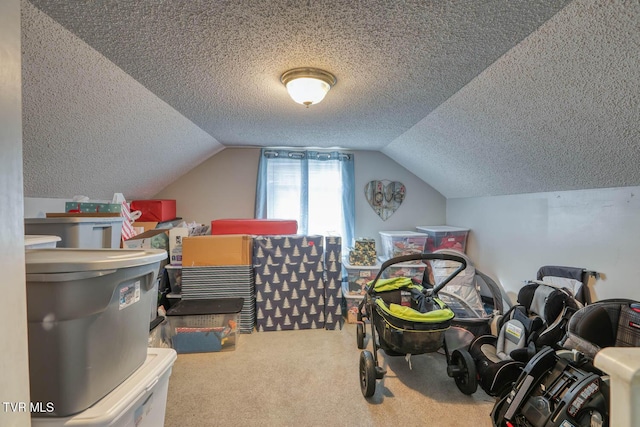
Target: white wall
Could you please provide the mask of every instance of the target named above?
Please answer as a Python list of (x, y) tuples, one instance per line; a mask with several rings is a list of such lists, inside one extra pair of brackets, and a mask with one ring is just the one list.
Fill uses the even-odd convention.
[[(434, 225), (443, 224), (445, 220), (445, 198), (410, 172), (382, 153), (371, 151), (355, 151), (355, 194), (356, 236), (373, 237), (379, 240), (379, 231), (390, 230), (415, 230), (415, 225)], [(260, 149), (256, 148), (226, 148), (176, 181), (154, 196), (156, 198), (177, 199), (177, 214), (187, 220), (208, 224), (212, 219), (223, 218), (254, 218), (255, 191)], [(382, 221), (366, 202), (364, 191), (366, 183), (375, 179), (380, 180), (401, 181), (406, 187), (407, 191), (405, 200), (398, 210), (386, 221)]]
[[(355, 237), (372, 237), (376, 239), (376, 250), (381, 254), (380, 231), (417, 231), (415, 227), (419, 225), (440, 225), (445, 223), (446, 199), (434, 189), (409, 171), (384, 154), (373, 151), (355, 151), (356, 218)], [(406, 188), (406, 196), (404, 201), (396, 212), (385, 221), (376, 214), (366, 200), (364, 190), (367, 183), (372, 180), (385, 180), (402, 182)]]
[(640, 252), (640, 187), (619, 188), (541, 193), (479, 198), (449, 199), (447, 203), (447, 223), (471, 228), (467, 252), (482, 271), (497, 279), (507, 291), (516, 294), (523, 280), (534, 279), (538, 268), (544, 265), (560, 265), (581, 267), (600, 272), (602, 276), (591, 288), (593, 300), (619, 297), (640, 300), (640, 264), (637, 257)]
[[(3, 300), (2, 309), (3, 325), (0, 329), (0, 341), (2, 348), (0, 355), (0, 402), (29, 402), (28, 360), (23, 221), (22, 136), (20, 6), (20, 0), (8, 0), (0, 2), (0, 217), (2, 221), (0, 228), (0, 269), (2, 276), (0, 283), (0, 294)], [(30, 425), (30, 414), (26, 412), (13, 412), (6, 410), (4, 403), (0, 408), (0, 425), (10, 427), (22, 427)]]
[(161, 199), (176, 199), (177, 215), (188, 221), (195, 221), (199, 223), (208, 224), (214, 219), (229, 218), (254, 218), (255, 192), (258, 165), (260, 150), (256, 148), (226, 148), (187, 173), (158, 193), (152, 198)]
[(46, 213), (65, 212), (65, 203), (71, 199), (49, 198), (44, 198), (24, 197), (24, 218), (41, 218), (46, 216)]

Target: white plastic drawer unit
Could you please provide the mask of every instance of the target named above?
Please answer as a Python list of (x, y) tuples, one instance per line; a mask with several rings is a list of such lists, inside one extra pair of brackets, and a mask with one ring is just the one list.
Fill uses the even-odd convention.
[(148, 348), (144, 364), (112, 391), (89, 408), (77, 414), (67, 417), (52, 418), (40, 417), (32, 417), (31, 422), (33, 427), (148, 427), (160, 427), (164, 425), (169, 380), (173, 365), (177, 357), (175, 350), (160, 348)]

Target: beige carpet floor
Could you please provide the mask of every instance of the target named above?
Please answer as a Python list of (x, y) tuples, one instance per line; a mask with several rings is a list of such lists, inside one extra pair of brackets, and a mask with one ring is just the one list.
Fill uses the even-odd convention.
[(254, 426), (417, 426), (443, 427), (469, 425), (480, 427), (491, 426), (490, 413), (494, 400), (480, 389), (471, 396), (463, 395), (446, 373), (446, 357), (440, 352), (411, 357), (411, 369), (404, 357), (387, 357), (382, 350), (378, 352), (380, 363), (389, 371), (384, 379), (378, 381), (375, 395), (367, 400), (362, 396), (359, 384), (359, 358), (361, 350), (357, 350), (355, 325), (346, 323), (341, 331), (308, 330), (253, 333), (240, 335), (234, 351), (214, 353), (180, 354), (173, 367), (169, 383), (165, 427)]

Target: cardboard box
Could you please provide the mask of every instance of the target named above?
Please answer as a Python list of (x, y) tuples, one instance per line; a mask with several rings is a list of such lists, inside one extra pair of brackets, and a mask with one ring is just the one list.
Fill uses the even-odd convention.
[(258, 219), (220, 219), (211, 221), (211, 235), (238, 234), (261, 235), (279, 235), (296, 234), (298, 227), (296, 220), (280, 220)]
[(357, 251), (353, 249), (349, 251), (348, 262), (354, 266), (372, 266), (376, 265), (377, 259), (376, 252), (366, 251)]
[(169, 230), (169, 260), (170, 264), (180, 266), (182, 265), (182, 239), (191, 236), (196, 236), (207, 235), (209, 230), (209, 226), (198, 224), (196, 225), (191, 225), (187, 227), (174, 227)]
[(168, 230), (149, 230), (149, 231), (139, 234), (123, 242), (123, 248), (138, 249), (144, 248), (147, 249), (161, 249), (168, 250), (169, 246), (169, 238), (166, 232)]
[(84, 213), (120, 213), (123, 206), (119, 203), (108, 203), (86, 202), (65, 202), (65, 212)]
[(161, 222), (171, 220), (176, 218), (176, 200), (163, 200), (158, 199), (154, 200), (135, 200), (131, 202), (130, 211), (141, 211), (140, 221), (154, 221)]
[(256, 300), (256, 328), (258, 332), (285, 330), (324, 328), (326, 299), (324, 293), (328, 285), (324, 280), (324, 237), (319, 235), (287, 235), (283, 236), (256, 236), (253, 244)]
[(145, 232), (156, 229), (158, 222), (146, 222), (136, 221), (131, 225), (135, 228), (142, 228)]
[(376, 253), (375, 239), (367, 238), (359, 238), (355, 240), (354, 249), (357, 252), (371, 252)]
[(248, 235), (208, 235), (206, 236), (191, 236), (182, 238), (182, 266), (211, 266), (234, 265), (252, 265), (252, 238)]
[(182, 258), (183, 254), (182, 243), (182, 239), (189, 236), (189, 228), (177, 227), (169, 230), (169, 263), (172, 265), (182, 265)]

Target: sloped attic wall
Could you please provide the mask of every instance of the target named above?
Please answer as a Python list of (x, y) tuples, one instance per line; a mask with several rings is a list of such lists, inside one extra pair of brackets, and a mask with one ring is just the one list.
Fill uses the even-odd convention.
[(430, 184), (448, 198), (470, 197), (552, 191), (631, 186), (640, 184), (640, 154), (639, 141), (640, 103), (638, 53), (640, 49), (640, 6), (638, 2), (618, 2), (602, 0), (574, 0), (413, 127), (382, 150), (386, 154)]
[[(377, 240), (377, 247), (380, 248), (379, 231), (408, 230), (415, 231), (415, 225), (438, 225), (444, 223), (446, 202), (444, 197), (409, 171), (378, 151), (356, 150), (354, 154), (355, 162), (355, 237), (371, 237)], [(194, 221), (207, 224), (213, 219), (226, 218), (253, 218), (255, 213), (255, 198), (257, 171), (260, 153), (260, 148), (227, 148), (192, 170), (153, 197), (158, 198), (176, 199), (178, 215), (189, 221)], [(401, 181), (406, 187), (407, 191), (405, 200), (397, 211), (385, 221), (378, 217), (367, 203), (364, 192), (365, 185), (373, 179), (380, 180)]]
[(29, 197), (68, 198), (81, 194), (96, 199), (111, 199), (114, 192), (121, 192), (129, 199), (150, 197), (196, 165), (222, 149), (222, 145), (92, 48), (26, 1), (22, 1), (23, 99), (23, 116), (24, 196)]

